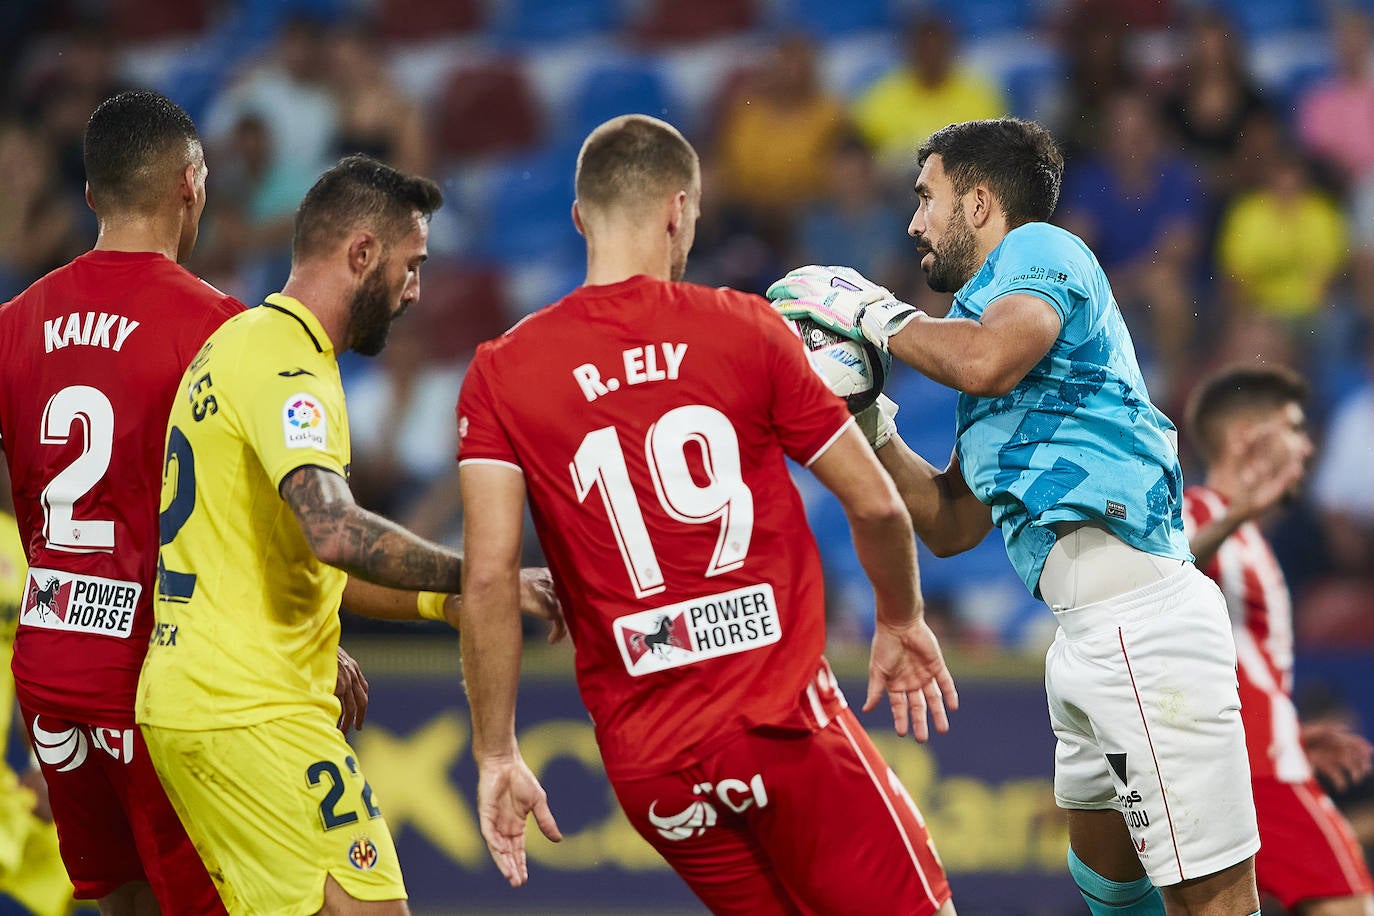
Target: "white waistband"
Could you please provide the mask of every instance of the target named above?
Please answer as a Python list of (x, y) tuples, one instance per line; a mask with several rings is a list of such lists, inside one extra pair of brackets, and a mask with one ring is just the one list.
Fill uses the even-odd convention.
[(1127, 544), (1105, 528), (1091, 523), (1059, 526), (1059, 535), (1046, 558), (1039, 582), (1040, 593), (1044, 601), (1056, 610), (1098, 603), (1136, 590), (1175, 575), (1186, 561), (1157, 556)]
[(1111, 599), (1071, 608), (1052, 609), (1064, 635), (1071, 640), (1087, 638), (1099, 633), (1144, 620), (1169, 614), (1181, 607), (1188, 606), (1189, 596), (1200, 582), (1210, 584), (1209, 580), (1190, 563), (1184, 563), (1179, 571), (1168, 577)]

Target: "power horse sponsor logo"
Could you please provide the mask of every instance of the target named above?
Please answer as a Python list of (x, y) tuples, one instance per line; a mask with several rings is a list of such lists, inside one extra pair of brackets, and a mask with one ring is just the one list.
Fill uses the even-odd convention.
[(778, 642), (782, 636), (773, 588), (764, 583), (619, 617), (613, 623), (615, 638), (628, 672), (634, 677), (754, 649)]
[(132, 630), (135, 612), (142, 587), (139, 583), (66, 573), (61, 571), (36, 568), (30, 570), (19, 625), (90, 633), (128, 638)]

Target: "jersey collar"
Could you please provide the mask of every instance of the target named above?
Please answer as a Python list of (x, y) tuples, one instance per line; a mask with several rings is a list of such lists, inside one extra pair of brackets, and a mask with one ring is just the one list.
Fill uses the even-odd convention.
[(266, 297), (263, 306), (286, 314), (299, 323), (310, 338), (318, 353), (332, 352), (332, 342), (313, 312), (297, 299), (280, 293), (273, 293)]

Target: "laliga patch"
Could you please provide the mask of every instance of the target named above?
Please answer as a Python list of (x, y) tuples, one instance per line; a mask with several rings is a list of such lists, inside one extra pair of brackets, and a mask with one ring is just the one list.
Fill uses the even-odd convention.
[(20, 617), (19, 625), (91, 633), (127, 639), (131, 634), (135, 610), (142, 588), (141, 584), (99, 577), (69, 574), (58, 570), (34, 568), (29, 571)]
[(287, 399), (283, 407), (282, 415), (285, 444), (286, 448), (309, 448), (327, 450), (327, 417), (323, 407), (317, 399), (309, 394), (302, 393), (293, 395)]
[(762, 647), (780, 641), (781, 631), (773, 589), (770, 584), (763, 583), (624, 616), (613, 621), (614, 637), (628, 672), (634, 677)]

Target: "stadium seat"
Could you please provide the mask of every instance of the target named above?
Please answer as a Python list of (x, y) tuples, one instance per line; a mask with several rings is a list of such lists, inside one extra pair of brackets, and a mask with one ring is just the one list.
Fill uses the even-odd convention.
[(146, 41), (178, 35), (199, 34), (208, 24), (208, 5), (206, 0), (110, 0), (108, 9), (110, 29), (114, 38), (123, 41)]
[(1034, 23), (1033, 0), (959, 0), (959, 2), (941, 6), (941, 11), (947, 15), (964, 41), (1030, 28)]
[(895, 28), (897, 24), (892, 15), (887, 0), (847, 0), (840, 2), (833, 0), (783, 0), (778, 6), (776, 18), (779, 23), (805, 32), (817, 38), (825, 40), (859, 31), (874, 31)]
[(594, 66), (587, 72), (574, 90), (571, 100), (572, 117), (568, 123), (566, 136), (569, 142), (578, 143), (595, 127), (606, 120), (622, 114), (635, 113), (647, 114), (673, 121), (681, 114), (670, 98), (665, 79), (652, 63), (628, 60)]
[(621, 25), (621, 13), (618, 0), (502, 0), (494, 5), (490, 24), (492, 36), (500, 41), (521, 46), (558, 41), (614, 31)]
[(482, 265), (450, 260), (443, 260), (425, 267), (423, 278), (424, 308), (414, 310), (414, 317), (406, 316), (421, 326), (429, 358), (441, 362), (469, 359), (478, 343), (498, 336), (514, 323), (504, 271), (493, 265)]
[(376, 20), (381, 27), (385, 38), (402, 42), (431, 40), (453, 34), (473, 31), (483, 24), (483, 7), (479, 0), (444, 0), (438, 3), (431, 0), (379, 0)]
[(502, 160), (494, 166), (482, 191), (483, 199), (478, 205), (481, 215), (471, 250), (477, 257), (508, 265), (564, 258), (581, 253), (582, 244), (569, 215), (573, 196), (573, 175), (577, 148), (560, 146)]
[(460, 158), (528, 150), (538, 143), (542, 134), (542, 114), (533, 90), (520, 66), (507, 60), (481, 64), (460, 65), (448, 77), (441, 95), (438, 140), (441, 155)]
[(1306, 0), (1214, 0), (1212, 5), (1226, 13), (1249, 38), (1253, 39), (1288, 32), (1319, 29), (1323, 26), (1322, 4)]
[(754, 24), (757, 14), (755, 3), (750, 0), (694, 0), (688, 3), (681, 0), (649, 0), (646, 10), (634, 22), (631, 31), (632, 37), (645, 44), (654, 45), (694, 42), (747, 30)]

